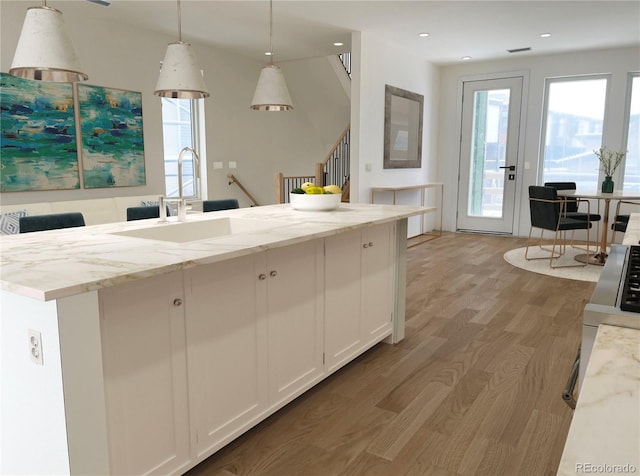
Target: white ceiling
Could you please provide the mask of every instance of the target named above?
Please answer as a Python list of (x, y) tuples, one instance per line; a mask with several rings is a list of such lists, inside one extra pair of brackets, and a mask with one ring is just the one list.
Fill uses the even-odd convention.
[[(459, 62), (462, 56), (471, 56), (473, 61), (591, 49), (640, 45), (640, 0), (626, 1), (529, 1), (521, 0), (485, 1), (365, 0), (351, 1), (329, 0), (275, 0), (273, 4), (273, 46), (276, 62), (327, 55), (350, 50), (351, 31), (370, 32), (416, 56), (436, 64), (450, 64)], [(264, 53), (268, 48), (269, 0), (181, 0), (183, 40), (198, 44), (212, 44), (264, 62)], [(53, 1), (49, 4), (62, 10), (66, 8), (83, 9), (83, 15), (101, 15), (108, 21), (129, 23), (141, 28), (164, 32), (177, 38), (177, 8), (175, 0), (113, 0), (110, 8), (84, 2)], [(532, 52), (509, 54), (506, 50), (531, 46)], [(336, 41), (343, 41), (346, 47), (338, 48), (331, 44)], [(419, 32), (429, 32), (429, 38), (418, 38)], [(540, 33), (552, 33), (550, 38), (540, 38)]]

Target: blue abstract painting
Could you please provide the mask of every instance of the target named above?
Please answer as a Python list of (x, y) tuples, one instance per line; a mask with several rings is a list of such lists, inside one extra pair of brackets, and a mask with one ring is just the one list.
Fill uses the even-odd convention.
[(28, 80), (0, 73), (0, 132), (0, 192), (75, 189), (80, 187), (74, 113), (73, 93), (71, 84)]
[(97, 188), (144, 185), (146, 183), (145, 172), (142, 112), (142, 94), (137, 92), (87, 85), (78, 85), (79, 114), (82, 137), (81, 152), (83, 168), (84, 188)]

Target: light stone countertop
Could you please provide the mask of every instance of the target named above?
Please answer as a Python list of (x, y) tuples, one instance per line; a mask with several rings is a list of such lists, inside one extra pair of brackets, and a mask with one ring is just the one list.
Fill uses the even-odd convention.
[(586, 372), (558, 471), (559, 476), (586, 474), (640, 474), (640, 330), (600, 324)]
[(229, 259), (278, 247), (333, 235), (350, 230), (395, 221), (424, 213), (424, 208), (416, 206), (352, 204), (343, 203), (336, 210), (319, 212), (293, 210), (289, 204), (236, 209), (203, 214), (188, 214), (187, 222), (209, 221), (226, 217), (258, 221), (256, 230), (183, 243), (119, 236), (111, 233), (144, 228), (175, 226), (176, 217), (170, 217), (170, 222), (162, 224), (155, 219), (115, 223), (0, 237), (0, 289), (40, 300), (48, 301), (147, 277)]

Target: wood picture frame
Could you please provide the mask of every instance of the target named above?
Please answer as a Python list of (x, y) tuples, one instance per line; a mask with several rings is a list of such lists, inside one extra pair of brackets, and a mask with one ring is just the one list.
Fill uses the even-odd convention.
[(384, 151), (383, 169), (402, 168), (421, 168), (424, 96), (419, 94), (388, 85), (385, 85)]

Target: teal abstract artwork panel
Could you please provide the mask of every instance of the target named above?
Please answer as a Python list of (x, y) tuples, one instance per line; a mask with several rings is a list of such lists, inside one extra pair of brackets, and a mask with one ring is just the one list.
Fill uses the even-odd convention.
[(9, 192), (49, 190), (76, 189), (80, 187), (74, 113), (73, 93), (71, 84), (28, 80), (0, 73), (0, 192)]
[(145, 172), (142, 108), (142, 93), (88, 85), (78, 85), (79, 113), (82, 136), (82, 155), (84, 188), (97, 188), (144, 185), (146, 183)]

